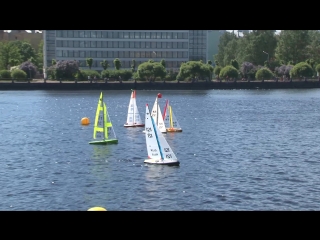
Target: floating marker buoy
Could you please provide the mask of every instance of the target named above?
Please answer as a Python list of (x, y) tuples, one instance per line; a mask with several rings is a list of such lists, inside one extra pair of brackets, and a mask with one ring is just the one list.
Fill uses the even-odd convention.
[(90, 121), (88, 117), (85, 117), (81, 119), (81, 124), (84, 125), (89, 125), (90, 123)]
[(162, 98), (162, 94), (160, 93), (158, 93), (157, 96), (158, 98)]
[(101, 207), (93, 207), (87, 210), (88, 211), (107, 211), (105, 208)]

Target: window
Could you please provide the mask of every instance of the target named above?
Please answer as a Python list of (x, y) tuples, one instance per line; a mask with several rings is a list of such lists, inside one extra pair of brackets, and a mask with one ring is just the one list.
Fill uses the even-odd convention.
[(96, 47), (96, 41), (91, 41), (91, 47), (94, 48)]
[(134, 42), (134, 47), (136, 48), (140, 48), (140, 42)]
[(124, 42), (124, 48), (129, 48), (129, 42)]
[(183, 33), (182, 36), (183, 39), (188, 39), (188, 33)]
[(183, 45), (182, 46), (182, 42), (178, 42), (177, 45), (178, 45), (178, 49), (181, 49)]
[(124, 51), (124, 56), (125, 58), (129, 58), (129, 51)]
[(106, 31), (102, 31), (102, 38), (107, 38), (107, 32)]
[(145, 32), (141, 32), (140, 34), (140, 38), (143, 39), (147, 38), (145, 36)]
[(146, 42), (146, 44), (145, 48), (150, 48), (150, 42)]
[(107, 41), (103, 41), (102, 44), (102, 48), (107, 48)]
[(85, 48), (90, 48), (90, 41), (86, 41), (84, 42), (85, 44)]
[(102, 52), (102, 56), (103, 58), (107, 58), (107, 51), (100, 51)]
[(156, 48), (156, 42), (151, 42), (151, 48)]
[(172, 44), (172, 48), (176, 49), (177, 47), (177, 42), (173, 42)]
[(85, 51), (80, 51), (80, 57), (83, 58), (85, 57)]
[(134, 54), (135, 52), (134, 51), (130, 51), (130, 58), (134, 58)]
[(112, 38), (112, 34), (113, 36), (112, 32), (109, 31), (107, 34), (107, 35), (108, 38)]
[(120, 42), (116, 41), (113, 41), (113, 48), (118, 48), (118, 43)]
[(101, 31), (96, 31), (96, 36), (97, 38), (101, 38)]
[(157, 42), (156, 48), (161, 48), (161, 42)]
[(123, 51), (119, 51), (119, 58), (123, 58), (124, 54), (123, 55)]
[(84, 48), (85, 46), (85, 42), (84, 41), (80, 41), (80, 48)]
[(162, 56), (162, 55), (160, 51), (156, 53), (156, 57), (159, 58), (163, 57)]
[(62, 40), (62, 47), (67, 47), (68, 45), (66, 44), (68, 44), (66, 40)]
[(81, 42), (77, 41), (74, 41), (73, 44), (75, 48), (79, 48), (79, 43)]
[(96, 43), (97, 45), (96, 46), (97, 48), (101, 48), (102, 44), (101, 45), (101, 41), (97, 41)]
[(178, 38), (178, 35), (175, 31), (173, 34), (173, 37), (171, 38), (176, 39)]
[(186, 49), (188, 48), (188, 43), (187, 42), (183, 42), (183, 48)]
[(183, 58), (188, 58), (188, 53), (189, 52), (185, 51), (183, 53)]
[(178, 65), (177, 61), (173, 61), (172, 63), (172, 67), (177, 68), (178, 66)]
[(68, 47), (73, 48), (73, 41), (72, 40), (68, 40)]
[(162, 42), (162, 48), (166, 48), (166, 42)]
[(68, 31), (67, 30), (63, 30), (62, 33), (62, 37), (65, 38), (67, 37), (67, 33)]
[(140, 42), (140, 48), (144, 49), (145, 47), (145, 42)]
[(129, 37), (129, 33), (128, 32), (124, 32), (123, 34), (123, 38), (128, 39)]
[(135, 52), (135, 57), (138, 58), (140, 58), (140, 52), (138, 51)]
[(62, 53), (63, 57), (68, 57), (68, 51), (66, 50), (62, 50)]
[(172, 37), (172, 32), (167, 32), (167, 39), (171, 39)]
[(172, 42), (167, 42), (167, 48), (172, 48)]
[(177, 58), (177, 52), (175, 51), (172, 52), (172, 57), (175, 58)]
[(151, 38), (154, 39), (156, 39), (156, 33), (154, 32), (151, 33)]
[(182, 33), (178, 33), (178, 39), (182, 39)]
[(179, 51), (178, 54), (178, 58), (182, 58), (182, 52)]
[(96, 31), (91, 31), (91, 38), (96, 38), (97, 36)]
[(150, 39), (150, 32), (146, 32), (146, 39)]
[(74, 51), (74, 57), (77, 58), (79, 57), (79, 51)]
[(84, 31), (79, 31), (79, 36), (80, 38), (84, 38), (85, 36), (85, 35)]
[(92, 58), (93, 58), (97, 57), (97, 51), (91, 51), (91, 54), (90, 54)]
[(146, 51), (145, 53), (145, 57), (148, 58), (152, 57), (151, 56), (150, 51)]
[(113, 52), (111, 51), (107, 51), (107, 57), (109, 58), (113, 58)]
[(114, 58), (119, 58), (119, 53), (120, 52), (117, 51), (113, 52), (114, 57), (113, 55)]
[(67, 33), (68, 38), (73, 38), (73, 32), (75, 31), (71, 30), (68, 30)]
[(90, 38), (90, 31), (84, 31), (84, 34), (85, 38)]
[(57, 30), (56, 33), (56, 37), (62, 37), (62, 30)]
[(108, 41), (108, 48), (112, 48), (113, 46), (112, 41)]
[(56, 45), (57, 43), (57, 47), (62, 47), (62, 41), (61, 40), (57, 40)]
[(145, 56), (145, 51), (141, 51), (140, 54), (141, 58), (145, 58), (146, 54)]
[(124, 47), (124, 45), (123, 41), (119, 41), (118, 44), (119, 42), (119, 46), (117, 47), (122, 48)]
[(119, 32), (119, 38), (122, 38), (120, 39), (124, 38), (123, 33), (124, 32)]
[(73, 31), (74, 38), (78, 38), (79, 36), (79, 31)]
[(161, 39), (161, 34), (162, 36), (161, 32), (157, 32), (156, 34), (156, 38), (159, 39)]
[(130, 42), (130, 48), (134, 48), (134, 42)]
[(162, 32), (161, 37), (162, 39), (166, 39), (167, 37), (167, 33), (166, 32)]
[(91, 57), (90, 51), (85, 51), (85, 55), (86, 53), (85, 57), (87, 58)]
[(164, 50), (162, 53), (162, 57), (164, 58), (168, 57), (166, 55), (166, 52)]
[(171, 68), (172, 68), (172, 61), (167, 61), (166, 63), (166, 67)]
[(119, 38), (119, 33), (117, 32), (113, 32), (113, 38)]
[(58, 50), (56, 51), (57, 57), (62, 57), (62, 50)]
[(167, 51), (166, 54), (167, 58), (172, 58), (172, 52), (171, 51)]
[(74, 51), (70, 50), (68, 50), (68, 57), (74, 57), (74, 53), (73, 55)]
[(130, 39), (133, 39), (134, 37), (134, 32), (130, 32), (129, 35)]

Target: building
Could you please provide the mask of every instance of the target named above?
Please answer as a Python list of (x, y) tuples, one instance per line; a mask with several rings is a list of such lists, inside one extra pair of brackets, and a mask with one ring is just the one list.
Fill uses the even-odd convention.
[(40, 32), (36, 30), (31, 30), (33, 31), (28, 32), (25, 30), (10, 30), (10, 32), (8, 32), (4, 30), (0, 30), (0, 41), (7, 41), (22, 40), (30, 42), (30, 43), (35, 50), (37, 50), (41, 41), (42, 39), (43, 41), (43, 34)]
[(100, 63), (103, 60), (108, 60), (111, 69), (113, 67), (113, 60), (118, 57), (122, 64), (122, 68), (127, 69), (131, 68), (132, 60), (136, 60), (136, 66), (143, 62), (153, 59), (155, 61), (165, 60), (167, 69), (178, 70), (182, 62), (193, 60), (200, 60), (207, 61), (207, 30), (43, 30), (45, 52), (44, 57), (48, 67), (51, 66), (52, 59), (59, 60), (79, 60), (81, 68), (87, 68), (86, 63), (86, 58), (93, 58), (92, 70), (102, 70)]

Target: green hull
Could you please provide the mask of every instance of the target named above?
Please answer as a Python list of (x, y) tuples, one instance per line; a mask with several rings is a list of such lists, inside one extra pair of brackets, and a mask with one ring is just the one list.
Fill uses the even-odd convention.
[(89, 144), (102, 145), (112, 144), (116, 144), (118, 143), (118, 139), (108, 139), (104, 140), (100, 140), (94, 141), (89, 142)]

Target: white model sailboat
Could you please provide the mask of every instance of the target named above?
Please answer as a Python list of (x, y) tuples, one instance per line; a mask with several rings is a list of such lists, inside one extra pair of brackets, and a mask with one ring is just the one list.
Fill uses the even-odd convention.
[(159, 93), (158, 93), (152, 109), (151, 116), (154, 118), (156, 125), (159, 129), (161, 133), (165, 133), (167, 132), (166, 127), (164, 122), (163, 117), (161, 113), (160, 107), (158, 102), (158, 98), (160, 98), (163, 96)]
[(173, 112), (171, 105), (169, 104), (169, 100), (166, 100), (166, 103), (163, 114), (164, 123), (166, 127), (167, 132), (182, 132), (182, 128), (181, 128), (179, 123), (178, 122), (176, 117)]
[[(116, 139), (115, 133), (107, 111), (107, 108), (105, 103), (103, 100), (103, 96), (102, 92), (101, 92), (97, 107), (94, 125), (93, 138), (94, 139), (99, 139), (89, 142), (89, 144), (116, 144), (118, 143), (118, 139)], [(114, 138), (110, 138), (110, 134), (113, 134)]]
[(132, 90), (131, 95), (130, 101), (129, 103), (127, 117), (127, 121), (124, 125), (124, 127), (144, 127), (145, 125), (142, 121), (137, 107), (136, 100), (136, 90)]
[(146, 104), (145, 123), (145, 133), (146, 143), (148, 155), (148, 159), (145, 159), (144, 162), (145, 163), (161, 165), (179, 165), (180, 163), (177, 159), (176, 155), (173, 152), (171, 148), (163, 135), (160, 131), (158, 127), (156, 126), (154, 118), (150, 115), (148, 104)]

